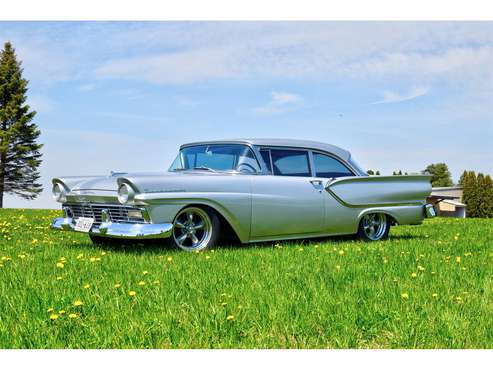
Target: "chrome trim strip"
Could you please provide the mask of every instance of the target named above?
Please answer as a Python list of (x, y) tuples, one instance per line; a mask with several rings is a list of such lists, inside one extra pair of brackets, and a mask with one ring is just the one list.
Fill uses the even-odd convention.
[[(93, 226), (90, 232), (91, 235), (101, 236), (111, 238), (136, 239), (156, 239), (167, 238), (171, 236), (173, 225), (172, 223), (156, 224), (131, 224), (125, 223), (103, 222), (99, 227)], [(73, 218), (55, 218), (52, 223), (51, 228), (57, 230), (70, 231), (74, 231), (75, 224)]]

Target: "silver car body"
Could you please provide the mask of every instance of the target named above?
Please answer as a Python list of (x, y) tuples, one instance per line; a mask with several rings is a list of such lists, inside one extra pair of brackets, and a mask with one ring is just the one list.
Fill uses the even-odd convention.
[[(378, 212), (387, 214), (398, 224), (420, 224), (427, 215), (432, 216), (432, 211), (424, 202), (431, 191), (430, 176), (419, 175), (403, 176), (367, 176), (353, 161), (349, 152), (336, 146), (312, 141), (273, 139), (235, 139), (184, 144), (180, 148), (208, 144), (244, 144), (252, 148), (261, 169), (256, 175), (237, 172), (215, 172), (199, 170), (176, 172), (128, 173), (118, 173), (107, 176), (75, 177), (62, 177), (53, 179), (53, 184), (62, 186), (65, 191), (63, 202), (65, 211), (64, 217), (55, 219), (52, 225), (55, 229), (73, 230), (77, 216), (96, 217), (97, 221), (90, 231), (91, 234), (118, 238), (162, 238), (171, 236), (174, 218), (180, 210), (189, 205), (208, 206), (215, 210), (232, 228), (241, 242), (250, 242), (350, 234), (356, 234), (361, 219), (365, 214)], [(259, 151), (262, 148), (304, 149), (308, 151), (312, 173), (310, 177), (278, 176), (271, 174)], [(334, 157), (351, 170), (355, 176), (331, 178), (321, 178), (314, 175), (313, 153), (320, 153)], [(118, 201), (118, 187), (126, 183), (136, 192), (132, 203), (123, 205)], [(131, 219), (132, 210), (141, 210), (143, 219)]]

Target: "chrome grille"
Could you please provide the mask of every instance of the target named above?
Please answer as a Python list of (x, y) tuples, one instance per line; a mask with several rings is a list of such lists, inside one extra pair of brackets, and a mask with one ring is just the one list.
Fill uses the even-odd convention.
[(129, 216), (129, 211), (134, 210), (140, 211), (141, 209), (136, 207), (110, 204), (79, 203), (67, 203), (62, 205), (65, 207), (69, 207), (74, 219), (81, 217), (89, 217), (95, 219), (94, 225), (98, 226), (102, 223), (101, 218), (102, 210), (107, 210), (111, 221), (118, 223), (148, 223), (143, 217), (133, 217)]

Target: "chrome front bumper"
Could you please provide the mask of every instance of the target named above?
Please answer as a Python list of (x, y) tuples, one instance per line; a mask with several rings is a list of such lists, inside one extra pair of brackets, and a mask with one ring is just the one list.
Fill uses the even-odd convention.
[[(88, 234), (112, 238), (133, 239), (152, 239), (167, 238), (171, 236), (173, 226), (171, 223), (157, 224), (117, 223), (111, 222), (104, 222), (97, 226), (93, 226)], [(73, 219), (68, 217), (64, 218), (55, 218), (52, 223), (51, 227), (56, 230), (75, 231), (75, 223)]]

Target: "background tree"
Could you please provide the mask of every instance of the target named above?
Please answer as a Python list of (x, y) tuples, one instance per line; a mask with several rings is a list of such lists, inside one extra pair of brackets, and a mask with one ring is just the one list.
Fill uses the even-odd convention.
[(448, 166), (444, 163), (438, 163), (434, 164), (429, 164), (423, 172), (424, 173), (428, 173), (432, 176), (431, 183), (433, 187), (441, 187), (452, 186), (453, 184), (451, 177), (450, 171), (448, 170)]
[(42, 190), (42, 186), (37, 182), (40, 176), (38, 170), (41, 163), (41, 155), (40, 150), (42, 146), (36, 142), (40, 134), (36, 124), (31, 123), (36, 113), (35, 111), (30, 111), (30, 107), (26, 103), (26, 97), (28, 81), (22, 77), (21, 62), (17, 61), (15, 50), (8, 41), (0, 53), (0, 208), (3, 208), (3, 198), (5, 193), (14, 194), (26, 199), (34, 199)]
[(367, 172), (368, 175), (374, 175), (375, 174), (373, 170), (369, 169)]
[(377, 170), (375, 174), (376, 175), (378, 175), (379, 177), (380, 173), (378, 170)]

